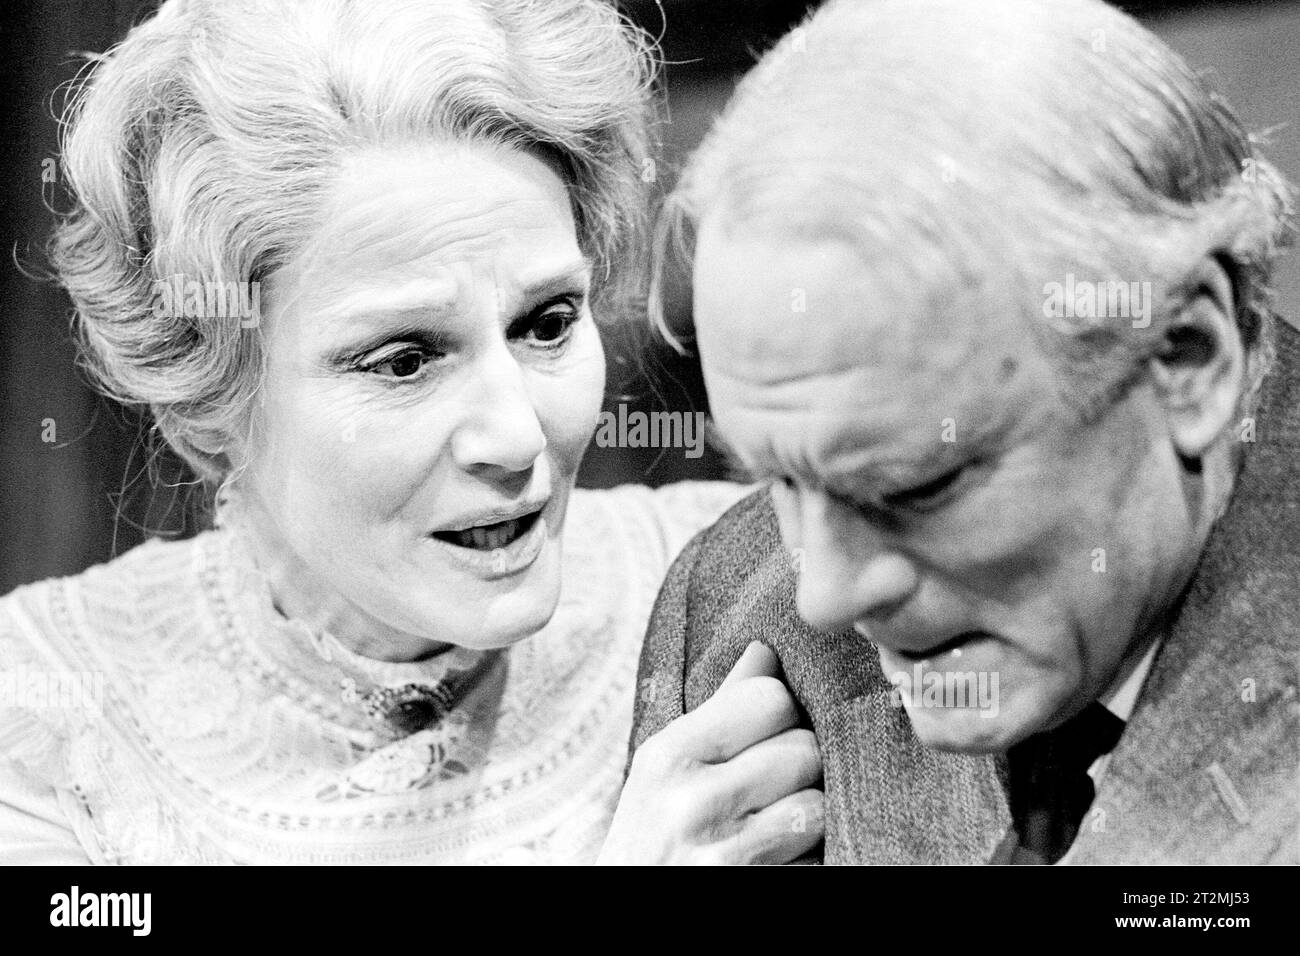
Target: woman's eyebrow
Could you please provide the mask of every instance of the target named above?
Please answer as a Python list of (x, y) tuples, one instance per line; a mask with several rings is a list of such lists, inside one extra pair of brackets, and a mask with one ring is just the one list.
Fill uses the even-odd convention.
[(445, 351), (452, 347), (453, 338), (446, 334), (444, 326), (419, 318), (409, 321), (401, 321), (399, 316), (395, 316), (393, 322), (383, 322), (369, 327), (327, 349), (321, 359), (328, 366), (351, 366), (367, 354), (391, 342), (411, 342), (418, 343), (435, 351)]
[(327, 332), (351, 332), (361, 319), (369, 323), (378, 321), (393, 324), (435, 321), (455, 313), (460, 301), (460, 291), (458, 283), (440, 279), (407, 282), (397, 287), (377, 285), (354, 289), (316, 310), (316, 320), (321, 322)]
[(431, 302), (400, 307), (356, 309), (331, 315), (323, 323), (324, 329), (323, 342), (335, 344), (327, 351), (331, 359), (348, 360), (393, 340), (409, 340), (430, 343), (448, 343), (455, 339), (453, 316), (455, 312), (451, 304), (444, 302)]
[(521, 298), (528, 301), (535, 301), (549, 296), (580, 289), (585, 293), (589, 288), (591, 280), (591, 268), (585, 260), (576, 260), (532, 277), (525, 277), (517, 286)]
[[(353, 339), (362, 334), (370, 342), (417, 332), (437, 338), (450, 332), (450, 320), (463, 305), (461, 283), (441, 278), (406, 283), (397, 288), (375, 286), (349, 293), (342, 300), (319, 309), (316, 315), (326, 336)], [(578, 260), (519, 283), (517, 294), (521, 303), (530, 304), (558, 294), (580, 290), (586, 295), (591, 279), (590, 268), (585, 260)]]

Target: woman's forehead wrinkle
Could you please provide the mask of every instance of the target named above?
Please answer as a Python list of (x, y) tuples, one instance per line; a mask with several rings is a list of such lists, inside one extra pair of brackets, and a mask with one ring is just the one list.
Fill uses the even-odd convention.
[(512, 243), (503, 238), (494, 257), (490, 260), (494, 284), (511, 299), (519, 301), (543, 294), (578, 289), (585, 293), (591, 283), (590, 264), (577, 247), (576, 240), (562, 245), (547, 242), (545, 255), (530, 251), (527, 256), (520, 255)]
[(321, 310), (340, 314), (361, 311), (400, 311), (423, 307), (435, 312), (445, 312), (454, 308), (473, 281), (465, 264), (453, 262), (443, 263), (431, 260), (403, 258), (396, 261), (369, 256), (364, 259), (335, 259), (321, 261), (301, 278), (301, 299)]
[(508, 232), (498, 229), (450, 240), (447, 232), (434, 239), (426, 229), (419, 237), (399, 234), (368, 245), (354, 258), (335, 257), (333, 262), (322, 262), (317, 272), (319, 285), (331, 300), (339, 301), (341, 310), (350, 311), (359, 304), (376, 311), (386, 308), (401, 309), (425, 305), (433, 312), (482, 305), (483, 296), (491, 294), (493, 303), (499, 298), (499, 287), (508, 280), (511, 260)]
[(439, 181), (388, 182), (362, 178), (341, 183), (326, 207), (321, 237), (332, 246), (344, 248), (352, 255), (421, 256), (446, 245), (492, 238), (503, 230), (543, 228), (554, 223), (557, 209), (571, 216), (563, 188), (557, 184), (554, 198), (509, 193), (526, 189), (535, 193), (537, 184), (504, 183), (496, 193), (461, 192)]

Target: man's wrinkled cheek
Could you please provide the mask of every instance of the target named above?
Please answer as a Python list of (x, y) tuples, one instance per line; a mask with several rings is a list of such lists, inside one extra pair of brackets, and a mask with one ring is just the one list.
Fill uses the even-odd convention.
[(1012, 605), (1041, 601), (1055, 587), (1054, 582), (1073, 549), (1069, 542), (1078, 529), (1072, 526), (1070, 516), (1059, 513), (1053, 505), (1054, 495), (1044, 491), (1043, 496), (1053, 500), (1033, 503), (1028, 497), (1020, 499), (1019, 507), (1000, 516), (999, 527), (985, 532), (967, 532), (969, 550), (966, 561), (957, 566), (957, 575), (980, 593), (995, 597), (999, 602)]
[(1080, 509), (1095, 515), (1116, 516), (1126, 511), (1133, 497), (1143, 486), (1149, 463), (1151, 444), (1149, 424), (1143, 419), (1137, 398), (1126, 398), (1114, 405), (1097, 421), (1070, 434), (1068, 446), (1062, 448), (1060, 480), (1062, 487), (1073, 486), (1072, 499)]

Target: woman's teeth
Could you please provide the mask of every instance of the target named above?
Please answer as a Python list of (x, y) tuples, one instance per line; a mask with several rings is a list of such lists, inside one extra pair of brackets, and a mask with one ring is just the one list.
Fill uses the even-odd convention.
[(509, 544), (518, 536), (522, 523), (518, 518), (491, 525), (470, 528), (454, 533), (454, 542), (463, 547), (481, 550), (493, 550)]

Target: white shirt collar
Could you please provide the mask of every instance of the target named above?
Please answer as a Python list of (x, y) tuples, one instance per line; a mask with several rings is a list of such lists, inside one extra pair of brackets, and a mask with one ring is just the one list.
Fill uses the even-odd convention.
[(1143, 685), (1151, 667), (1162, 640), (1155, 639), (1139, 661), (1128, 669), (1127, 674), (1121, 673), (1106, 691), (1099, 697), (1099, 701), (1113, 714), (1126, 722), (1130, 719)]
[[(1127, 673), (1121, 672), (1113, 683), (1097, 700), (1113, 714), (1127, 724), (1131, 716), (1142, 688), (1163, 638), (1155, 639), (1141, 658), (1127, 669)], [(1111, 753), (1106, 753), (1097, 758), (1086, 771), (1096, 785), (1109, 764)]]
[[(1127, 667), (1098, 699), (1111, 713), (1127, 723), (1136, 705), (1137, 700), (1164, 638), (1160, 637), (1152, 641), (1150, 646), (1136, 664)], [(1096, 787), (1109, 764), (1113, 751), (1097, 758), (1087, 770)], [(1066, 854), (1056, 865), (1067, 863), (1073, 852), (1073, 845)]]

